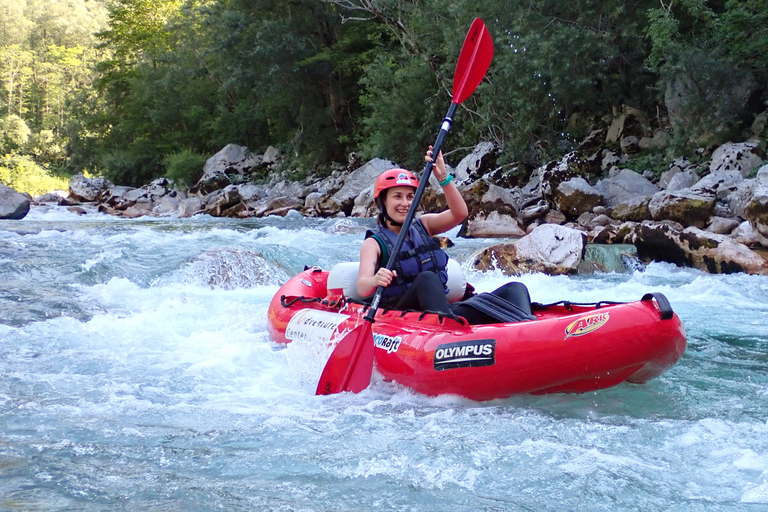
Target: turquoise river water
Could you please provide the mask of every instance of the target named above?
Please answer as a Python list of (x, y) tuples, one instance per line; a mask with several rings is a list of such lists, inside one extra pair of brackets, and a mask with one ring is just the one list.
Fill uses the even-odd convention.
[[(686, 327), (689, 347), (678, 364), (663, 376), (642, 386), (629, 384), (584, 395), (522, 396), (482, 403), (449, 396), (427, 398), (374, 376), (372, 387), (361, 393), (318, 397), (313, 394), (322, 363), (298, 347), (279, 347), (268, 337), (265, 311), (280, 282), (309, 265), (329, 266), (356, 258), (368, 220), (283, 218), (239, 220), (209, 218), (124, 220), (93, 213), (79, 216), (57, 207), (37, 207), (22, 221), (0, 221), (0, 511), (205, 511), (209, 510), (286, 511), (766, 511), (768, 500), (768, 278), (740, 274), (715, 276), (656, 262), (642, 271), (558, 277), (531, 274), (521, 278), (537, 302), (635, 301), (648, 291), (664, 292)], [(448, 251), (463, 264), (471, 260), (474, 252), (494, 241), (453, 239), (457, 245)], [(466, 272), (479, 291), (489, 291), (507, 280), (500, 273)]]

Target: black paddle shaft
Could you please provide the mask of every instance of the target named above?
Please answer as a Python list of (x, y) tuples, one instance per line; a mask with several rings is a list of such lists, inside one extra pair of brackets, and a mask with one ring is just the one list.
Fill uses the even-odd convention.
[[(407, 235), (415, 213), (418, 208), (422, 196), (430, 177), (433, 166), (433, 162), (438, 156), (448, 132), (452, 124), (454, 115), (458, 105), (457, 103), (451, 103), (442, 123), (440, 131), (432, 150), (432, 161), (427, 163), (414, 197), (386, 266), (386, 270), (392, 270), (397, 260), (397, 257)], [(369, 322), (373, 323), (384, 290), (384, 286), (378, 286), (372, 300), (371, 305), (364, 319)]]

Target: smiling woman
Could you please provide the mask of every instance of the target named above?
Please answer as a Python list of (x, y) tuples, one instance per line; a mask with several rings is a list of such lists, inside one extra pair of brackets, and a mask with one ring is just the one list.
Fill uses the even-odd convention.
[[(377, 178), (374, 188), (374, 198), (380, 211), (377, 228), (366, 233), (366, 239), (361, 247), (357, 289), (363, 297), (372, 295), (379, 286), (385, 287), (382, 296), (382, 305), (399, 309), (432, 310), (451, 314), (448, 301), (445, 295), (447, 276), (446, 268), (448, 257), (432, 238), (455, 227), (465, 219), (468, 212), (466, 204), (447, 171), (441, 152), (434, 161), (434, 174), (443, 188), (448, 207), (444, 212), (425, 214), (411, 224), (393, 269), (389, 270), (384, 266), (393, 252), (397, 240), (412, 204), (419, 181), (411, 172), (404, 169), (391, 169), (383, 173)], [(429, 162), (433, 161), (431, 146), (425, 158)]]

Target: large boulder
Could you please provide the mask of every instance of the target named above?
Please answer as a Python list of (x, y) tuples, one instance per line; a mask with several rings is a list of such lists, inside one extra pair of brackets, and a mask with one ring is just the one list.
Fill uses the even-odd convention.
[(355, 199), (367, 189), (371, 187), (379, 175), (387, 170), (399, 167), (391, 161), (377, 158), (368, 162), (348, 175), (344, 180), (343, 186), (325, 201), (318, 205), (318, 208), (324, 216), (331, 216), (343, 211), (345, 215), (350, 216), (354, 207)]
[(25, 195), (20, 193), (5, 185), (0, 184), (0, 219), (9, 219), (16, 220), (24, 218), (30, 210), (30, 199)]
[[(670, 176), (667, 185), (662, 188), (670, 192), (678, 191), (692, 187), (699, 181), (699, 177), (694, 170), (690, 169), (678, 171)], [(667, 171), (671, 173), (675, 171)]]
[(610, 211), (611, 218), (621, 221), (634, 221), (638, 222), (652, 218), (649, 208), (650, 198), (646, 196), (637, 195), (615, 205)]
[(576, 273), (583, 257), (586, 245), (586, 235), (580, 231), (555, 224), (544, 224), (535, 228), (532, 232), (513, 243), (496, 245), (486, 249), (476, 258), (474, 265), (477, 269), (483, 271), (494, 269), (498, 266), (505, 275), (517, 275), (526, 273), (539, 272), (555, 275)]
[(551, 200), (560, 184), (573, 178), (578, 177), (586, 178), (599, 171), (600, 167), (600, 163), (586, 158), (574, 151), (566, 154), (558, 161), (552, 162), (541, 167), (539, 171), (539, 176), (541, 191), (544, 197)]
[(481, 142), (475, 146), (472, 152), (465, 156), (456, 167), (453, 171), (453, 173), (457, 181), (457, 185), (465, 184), (470, 181), (478, 179), (488, 172), (494, 169), (495, 164), (498, 153), (498, 148), (491, 142)]
[(713, 193), (719, 198), (724, 198), (740, 184), (744, 181), (742, 174), (737, 170), (728, 170), (726, 171), (720, 171), (712, 172), (690, 187), (693, 190), (709, 192)]
[(597, 189), (593, 187), (582, 177), (574, 177), (559, 184), (553, 198), (553, 201), (558, 210), (564, 214), (573, 217), (577, 217), (586, 212), (591, 212), (595, 207), (603, 204), (603, 197)]
[(743, 142), (741, 143), (727, 143), (717, 148), (712, 155), (709, 166), (710, 172), (714, 172), (736, 170), (745, 178), (753, 169), (759, 166), (766, 157), (766, 153), (762, 149), (756, 142)]
[(203, 168), (203, 175), (191, 191), (203, 195), (222, 189), (231, 184), (238, 184), (243, 182), (246, 176), (261, 165), (262, 157), (251, 153), (247, 147), (234, 144), (229, 144), (207, 160)]
[(87, 178), (82, 173), (71, 178), (69, 184), (69, 195), (72, 199), (83, 202), (92, 202), (99, 201), (109, 193), (110, 188), (115, 186), (103, 177)]
[(466, 229), (463, 229), (459, 235), (470, 238), (503, 238), (520, 237), (525, 236), (526, 232), (519, 224), (516, 217), (496, 211), (490, 211), (489, 213), (479, 212), (473, 217), (468, 219)]
[(742, 244), (737, 242), (725, 235), (707, 232), (695, 227), (689, 227), (682, 230), (675, 229), (667, 224), (656, 224), (645, 222), (634, 226), (632, 233), (623, 240), (636, 245), (640, 258), (647, 258), (657, 261), (667, 261), (678, 265), (693, 267), (711, 273), (728, 273), (745, 272), (751, 274), (768, 275), (768, 261)]
[(601, 180), (595, 185), (595, 189), (604, 197), (604, 203), (607, 208), (612, 208), (620, 204), (628, 202), (638, 196), (650, 198), (659, 191), (658, 187), (638, 173), (629, 169), (624, 169), (611, 178)]
[(702, 191), (695, 191), (691, 189), (684, 189), (679, 191), (661, 191), (654, 195), (649, 203), (649, 210), (653, 219), (658, 221), (667, 220), (678, 222), (685, 226), (705, 227), (709, 222), (709, 218), (713, 215), (716, 199), (714, 194)]

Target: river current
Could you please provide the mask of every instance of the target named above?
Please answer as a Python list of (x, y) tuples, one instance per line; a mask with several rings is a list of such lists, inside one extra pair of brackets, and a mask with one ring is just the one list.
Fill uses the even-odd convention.
[[(231, 511), (619, 511), (768, 511), (768, 278), (741, 274), (714, 275), (654, 262), (642, 271), (554, 277), (536, 274), (521, 277), (536, 302), (632, 301), (651, 291), (664, 292), (686, 327), (689, 347), (678, 364), (661, 377), (643, 385), (628, 384), (583, 395), (520, 396), (484, 403), (448, 396), (428, 398), (374, 376), (372, 386), (360, 394), (313, 395), (322, 362), (302, 347), (279, 347), (267, 335), (266, 307), (282, 281), (309, 265), (329, 266), (355, 259), (370, 220), (282, 218), (240, 220), (199, 217), (188, 219), (119, 219), (95, 213), (80, 216), (58, 207), (36, 207), (22, 221), (0, 221), (0, 510), (81, 511)], [(457, 239), (449, 254), (466, 265), (478, 249), (496, 241)], [(479, 291), (488, 291), (507, 281), (501, 273), (467, 271), (468, 279)]]

